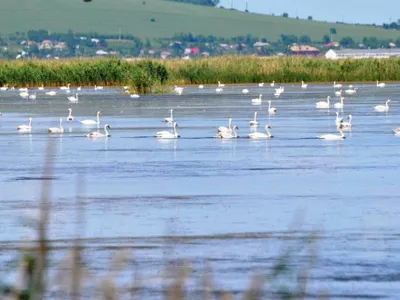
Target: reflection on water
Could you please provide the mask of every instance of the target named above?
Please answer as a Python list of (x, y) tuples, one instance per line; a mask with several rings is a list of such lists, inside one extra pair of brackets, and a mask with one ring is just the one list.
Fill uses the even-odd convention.
[[(201, 268), (201, 260), (209, 257), (219, 282), (224, 288), (239, 291), (246, 287), (248, 281), (243, 279), (255, 267), (268, 268), (277, 258), (284, 244), (295, 238), (307, 236), (310, 230), (321, 230), (317, 265), (311, 276), (310, 294), (316, 294), (321, 289), (327, 289), (337, 298), (374, 296), (395, 299), (399, 293), (395, 284), (400, 246), (396, 233), (399, 226), (398, 191), (399, 141), (390, 130), (400, 125), (399, 86), (391, 86), (377, 91), (373, 85), (360, 85), (357, 94), (346, 98), (344, 108), (340, 114), (345, 120), (350, 113), (353, 117), (353, 127), (345, 131), (346, 139), (342, 141), (323, 141), (315, 138), (322, 133), (335, 133), (336, 110), (315, 109), (315, 103), (329, 95), (337, 102), (331, 86), (310, 85), (306, 91), (294, 86), (286, 86), (284, 94), (275, 99), (269, 86), (262, 88), (251, 86), (228, 86), (217, 95), (214, 87), (186, 88), (184, 95), (154, 95), (132, 100), (110, 88), (103, 92), (83, 90), (78, 103), (73, 106), (75, 121), (67, 125), (64, 135), (49, 136), (47, 129), (61, 117), (66, 117), (70, 106), (63, 93), (53, 97), (38, 94), (35, 103), (20, 99), (14, 92), (1, 93), (0, 103), (3, 115), (0, 121), (0, 190), (2, 230), (0, 241), (4, 248), (18, 251), (19, 242), (27, 234), (18, 217), (37, 210), (45, 150), (49, 139), (56, 141), (55, 166), (50, 237), (58, 240), (53, 244), (60, 247), (55, 256), (60, 257), (75, 233), (75, 174), (85, 174), (86, 193), (84, 205), (86, 219), (83, 237), (90, 246), (88, 264), (99, 267), (113, 246), (123, 245), (134, 248), (138, 265), (153, 277), (162, 264), (166, 223), (172, 219), (177, 234), (181, 236), (176, 243), (176, 256), (193, 260), (194, 266)], [(180, 139), (165, 140), (153, 138), (156, 131), (171, 130), (172, 123), (162, 123), (172, 107), (179, 126)], [(229, 116), (240, 129), (238, 139), (226, 140), (216, 138), (216, 128), (228, 125)], [(272, 140), (251, 140), (246, 136), (251, 132), (263, 132), (266, 124), (271, 125)], [(85, 135), (94, 130), (101, 132), (105, 123), (111, 125), (111, 138), (89, 139)], [(83, 126), (76, 120), (91, 119), (100, 109), (103, 113), (100, 126)], [(34, 126), (31, 134), (18, 134), (15, 127), (26, 122), (29, 116), (33, 117)], [(393, 104), (388, 113), (377, 113), (372, 108), (390, 96)], [(304, 211), (303, 221), (287, 230), (297, 211)], [(253, 106), (251, 100), (262, 93), (265, 99), (259, 106)], [(277, 115), (268, 115), (268, 99), (272, 99)], [(248, 126), (256, 110), (259, 127)], [(241, 94), (244, 87), (251, 91), (248, 95)], [(298, 252), (298, 262), (303, 258)]]

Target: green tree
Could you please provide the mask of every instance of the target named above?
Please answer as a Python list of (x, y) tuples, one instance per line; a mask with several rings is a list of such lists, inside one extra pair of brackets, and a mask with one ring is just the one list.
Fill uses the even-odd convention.
[(323, 44), (331, 43), (330, 42), (331, 40), (329, 35), (325, 34), (322, 39)]
[(299, 38), (299, 42), (303, 44), (307, 44), (311, 43), (311, 38), (307, 35), (303, 35)]
[(283, 19), (284, 18), (288, 18), (289, 16), (289, 14), (285, 12), (285, 13), (282, 14)]
[(353, 41), (352, 37), (348, 36), (343, 38), (339, 42), (341, 46), (348, 48), (353, 48), (355, 46), (354, 39)]
[(308, 16), (308, 18), (307, 19), (311, 21), (313, 20), (313, 17), (312, 16)]

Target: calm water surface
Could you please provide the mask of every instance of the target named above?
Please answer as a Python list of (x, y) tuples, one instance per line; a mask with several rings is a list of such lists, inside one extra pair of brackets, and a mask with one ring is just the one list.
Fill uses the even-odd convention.
[[(63, 91), (53, 98), (38, 92), (36, 101), (22, 99), (13, 91), (0, 93), (0, 152), (0, 178), (1, 224), (0, 243), (11, 251), (1, 256), (4, 262), (26, 236), (34, 237), (33, 233), (22, 225), (21, 216), (36, 216), (40, 194), (42, 170), (48, 141), (53, 140), (56, 146), (50, 236), (60, 248), (54, 258), (55, 263), (66, 253), (63, 249), (76, 235), (76, 212), (75, 200), (77, 181), (84, 181), (84, 227), (79, 231), (89, 249), (85, 251), (87, 263), (98, 267), (99, 262), (108, 261), (111, 246), (133, 246), (139, 269), (150, 279), (145, 284), (151, 290), (156, 289), (166, 251), (164, 239), (166, 235), (182, 236), (174, 242), (173, 257), (191, 259), (194, 269), (202, 271), (204, 259), (210, 259), (218, 288), (239, 292), (247, 287), (249, 275), (255, 267), (267, 270), (289, 244), (300, 244), (292, 238), (308, 236), (310, 231), (320, 231), (317, 247), (317, 260), (310, 274), (309, 298), (327, 290), (333, 299), (346, 299), (350, 297), (396, 299), (400, 293), (400, 246), (399, 239), (400, 211), (398, 191), (400, 137), (392, 135), (392, 129), (400, 126), (400, 86), (391, 84), (379, 90), (373, 85), (358, 85), (360, 91), (354, 96), (345, 96), (344, 117), (353, 114), (353, 129), (343, 141), (323, 141), (315, 138), (318, 134), (335, 133), (335, 109), (325, 110), (315, 108), (315, 103), (331, 95), (333, 102), (339, 102), (331, 86), (311, 85), (304, 91), (298, 86), (286, 85), (284, 94), (278, 98), (273, 97), (271, 87), (227, 86), (221, 94), (215, 94), (215, 85), (200, 90), (195, 87), (186, 88), (183, 95), (154, 95), (131, 99), (116, 89), (106, 89), (102, 92), (86, 89), (81, 92), (79, 104), (69, 104)], [(97, 128), (82, 125), (78, 122), (64, 123), (66, 132), (62, 135), (49, 136), (46, 128), (58, 126), (59, 118), (67, 116), (70, 106), (76, 119), (94, 119), (98, 110), (102, 110), (101, 125), (110, 124), (112, 137), (100, 140), (89, 140), (84, 135)], [(162, 122), (172, 107), (179, 126), (180, 140), (157, 140), (152, 136), (158, 131), (171, 128)], [(259, 131), (264, 131), (265, 124), (271, 124), (272, 140), (251, 140), (246, 137), (250, 131), (249, 122), (257, 110), (259, 118)], [(239, 140), (220, 140), (215, 138), (216, 127), (227, 126), (229, 116), (239, 128)], [(27, 123), (29, 116), (33, 118), (33, 134), (18, 134), (15, 126)], [(386, 113), (375, 113), (373, 106), (384, 103), (388, 97), (392, 100), (390, 111)], [(311, 254), (304, 251), (295, 251), (293, 261), (295, 269)], [(269, 117), (267, 113), (269, 98), (278, 110), (277, 115)], [(265, 96), (261, 105), (252, 105), (250, 101), (261, 93)], [(201, 272), (195, 272), (191, 277), (195, 283), (201, 276)], [(251, 89), (247, 96), (240, 93), (243, 88)]]

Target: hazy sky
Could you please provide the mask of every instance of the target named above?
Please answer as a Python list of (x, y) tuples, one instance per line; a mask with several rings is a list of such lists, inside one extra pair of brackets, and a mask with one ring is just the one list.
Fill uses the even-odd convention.
[[(273, 13), (276, 15), (280, 15), (285, 12), (294, 17), (297, 15), (301, 18), (307, 18), (310, 14), (315, 20), (338, 21), (344, 21), (350, 23), (370, 23), (382, 24), (383, 22), (396, 21), (400, 18), (400, 0), (385, 0), (381, 1), (367, 0), (248, 0), (249, 11), (263, 13)], [(241, 10), (245, 9), (246, 0), (224, 0), (220, 0), (221, 6), (230, 7), (232, 1), (234, 8)]]

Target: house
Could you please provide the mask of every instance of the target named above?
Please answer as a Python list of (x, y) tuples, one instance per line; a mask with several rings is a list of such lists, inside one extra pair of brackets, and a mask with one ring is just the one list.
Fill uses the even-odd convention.
[(39, 48), (40, 49), (46, 49), (48, 50), (53, 48), (53, 45), (52, 41), (48, 40), (44, 40), (40, 43)]
[(95, 38), (91, 38), (91, 42), (98, 44), (100, 41), (99, 39)]
[(166, 58), (171, 55), (171, 52), (167, 51), (163, 51), (160, 53), (160, 57), (163, 59), (167, 59)]
[(295, 44), (290, 48), (293, 55), (308, 56), (315, 56), (319, 55), (320, 51), (316, 48), (311, 46), (305, 45), (299, 45)]
[(68, 48), (67, 47), (67, 46), (65, 42), (60, 42), (54, 45), (54, 49), (61, 51)]
[(101, 56), (110, 54), (106, 51), (102, 50), (98, 50), (97, 52), (96, 50), (96, 55)]
[(253, 44), (254, 47), (259, 48), (266, 47), (270, 46), (270, 44), (265, 42), (266, 43), (262, 42), (257, 42)]
[(379, 58), (400, 57), (400, 48), (385, 49), (381, 48), (382, 49), (347, 49), (337, 50), (331, 49), (325, 53), (325, 59), (358, 59), (375, 58)]

